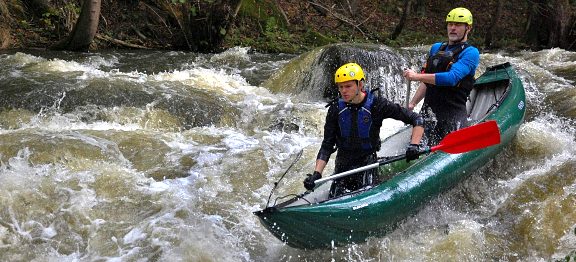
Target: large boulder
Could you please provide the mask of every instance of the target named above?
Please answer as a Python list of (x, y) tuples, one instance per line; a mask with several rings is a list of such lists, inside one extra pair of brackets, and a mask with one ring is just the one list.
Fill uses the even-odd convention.
[(396, 49), (384, 45), (368, 44), (340, 43), (321, 47), (296, 57), (263, 84), (273, 92), (282, 92), (302, 96), (311, 99), (320, 99), (331, 100), (337, 96), (337, 90), (334, 84), (334, 72), (342, 65), (349, 62), (354, 62), (359, 64), (365, 72), (367, 85), (371, 88), (378, 88), (391, 100), (399, 102), (406, 96), (406, 82), (402, 75), (402, 69), (409, 67), (414, 68), (413, 64), (418, 64), (422, 53), (418, 50)]

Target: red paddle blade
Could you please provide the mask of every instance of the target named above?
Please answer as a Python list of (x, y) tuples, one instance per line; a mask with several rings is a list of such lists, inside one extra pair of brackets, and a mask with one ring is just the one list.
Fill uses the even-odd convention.
[(474, 150), (480, 149), (500, 143), (500, 131), (495, 120), (484, 122), (479, 124), (454, 131), (449, 134), (443, 139), (442, 139), (438, 145), (432, 147), (430, 151), (440, 150), (444, 152), (453, 154), (466, 152)]

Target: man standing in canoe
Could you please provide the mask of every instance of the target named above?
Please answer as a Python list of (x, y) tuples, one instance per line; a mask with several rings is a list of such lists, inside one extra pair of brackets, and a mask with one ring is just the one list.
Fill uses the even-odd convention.
[[(383, 97), (365, 87), (364, 83), (365, 77), (362, 69), (357, 63), (349, 63), (340, 67), (335, 74), (335, 80), (340, 96), (337, 102), (332, 103), (329, 107), (324, 128), (324, 138), (320, 149), (318, 153), (315, 168), (313, 174), (308, 174), (304, 182), (305, 189), (312, 190), (315, 186), (314, 180), (320, 179), (331, 154), (337, 150), (335, 165), (335, 172), (339, 173), (370, 164), (375, 163), (377, 159), (376, 152), (380, 150), (380, 139), (379, 135), (383, 120), (387, 118), (392, 118), (413, 126), (411, 139), (406, 151), (406, 161), (417, 159), (419, 150), (418, 146), (424, 132), (423, 123), (423, 118), (418, 114), (391, 102)], [(378, 182), (378, 172), (376, 168), (341, 178), (335, 180), (330, 190), (330, 197), (338, 196)]]
[(425, 131), (430, 147), (436, 144), (445, 136), (452, 131), (468, 126), (466, 102), (475, 81), (474, 75), (479, 62), (479, 53), (478, 49), (468, 44), (467, 40), (473, 24), (472, 14), (468, 9), (459, 7), (450, 11), (446, 18), (448, 38), (448, 42), (439, 42), (432, 45), (428, 58), (421, 72), (418, 73), (411, 69), (407, 69), (402, 73), (407, 80), (421, 81), (419, 87), (407, 108), (411, 110), (424, 98), (424, 103), (421, 111), (426, 123)]

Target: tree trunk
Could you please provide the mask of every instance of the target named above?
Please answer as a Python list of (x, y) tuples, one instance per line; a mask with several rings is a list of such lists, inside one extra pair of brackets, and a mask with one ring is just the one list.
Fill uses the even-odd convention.
[(571, 10), (569, 0), (552, 0), (552, 6), (554, 7), (552, 11), (552, 15), (550, 19), (549, 30), (550, 34), (548, 46), (549, 48), (556, 47), (564, 48), (568, 48), (568, 37), (571, 24), (570, 23), (572, 13), (569, 11)]
[(213, 51), (217, 48), (221, 47), (226, 35), (231, 27), (232, 24), (236, 18), (242, 4), (242, 0), (229, 0), (225, 1), (222, 1), (222, 5), (217, 5), (213, 6), (212, 12), (210, 14), (212, 22), (212, 26), (210, 26), (211, 38), (212, 40), (208, 49), (204, 49)]
[(502, 0), (497, 0), (497, 5), (496, 12), (492, 18), (491, 22), (487, 29), (486, 33), (484, 46), (489, 49), (491, 48), (493, 43), (492, 42), (494, 32), (499, 21), (503, 10), (504, 1)]
[[(530, 14), (529, 14), (525, 29), (525, 41), (531, 48), (536, 50), (541, 49), (541, 39), (546, 39), (541, 35), (545, 32), (542, 32), (542, 28), (544, 28), (544, 22), (546, 18), (545, 12), (547, 8), (546, 7), (546, 0), (528, 1), (532, 4), (530, 8)], [(548, 29), (546, 26), (544, 30)]]
[(559, 47), (565, 49), (572, 49), (576, 40), (576, 35), (572, 35), (574, 31), (574, 26), (573, 21), (576, 17), (574, 14), (574, 7), (570, 4), (569, 0), (538, 0), (533, 3), (526, 30), (525, 39), (526, 43), (530, 45), (532, 49), (550, 48)]
[(389, 39), (394, 40), (400, 35), (406, 22), (407, 18), (410, 14), (411, 4), (412, 0), (404, 0), (404, 6), (403, 10), (402, 15), (399, 22), (395, 28), (395, 29), (391, 35), (390, 35)]
[(66, 38), (52, 47), (54, 49), (76, 51), (88, 51), (89, 47), (93, 40), (96, 34), (98, 26), (101, 6), (101, 0), (84, 0), (79, 17), (70, 35)]
[(568, 46), (567, 50), (576, 50), (576, 15), (573, 14), (572, 17), (572, 23), (570, 30), (569, 29), (568, 39), (570, 43)]
[[(290, 22), (288, 17), (286, 13), (282, 7), (279, 1), (280, 0), (275, 0), (275, 4), (281, 14), (282, 14), (283, 18), (286, 23), (286, 25), (290, 25)], [(238, 10), (240, 8), (241, 4), (238, 6)]]
[(7, 6), (4, 2), (0, 2), (0, 49), (4, 49), (8, 47), (11, 43), (10, 30), (10, 25), (12, 18), (10, 17), (10, 13)]

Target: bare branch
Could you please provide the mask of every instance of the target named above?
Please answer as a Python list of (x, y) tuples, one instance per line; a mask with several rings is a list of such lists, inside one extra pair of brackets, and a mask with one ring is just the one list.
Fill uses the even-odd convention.
[(355, 20), (348, 19), (347, 17), (340, 14), (336, 12), (334, 12), (333, 8), (328, 8), (314, 1), (308, 1), (309, 3), (318, 8), (326, 12), (328, 15), (333, 17), (340, 21), (350, 25), (357, 29), (365, 38), (367, 36), (366, 35), (363, 31), (363, 30), (358, 26), (362, 24), (358, 24)]
[(284, 19), (288, 26), (289, 24), (290, 26), (290, 22), (288, 18), (288, 17), (283, 9), (280, 4), (278, 0), (275, 1), (277, 7), (279, 10), (279, 11), (282, 15)]
[(97, 33), (96, 38), (101, 40), (106, 41), (122, 46), (130, 47), (131, 48), (144, 49), (148, 49), (147, 47), (139, 45), (133, 44), (117, 39), (104, 35), (98, 34)]

